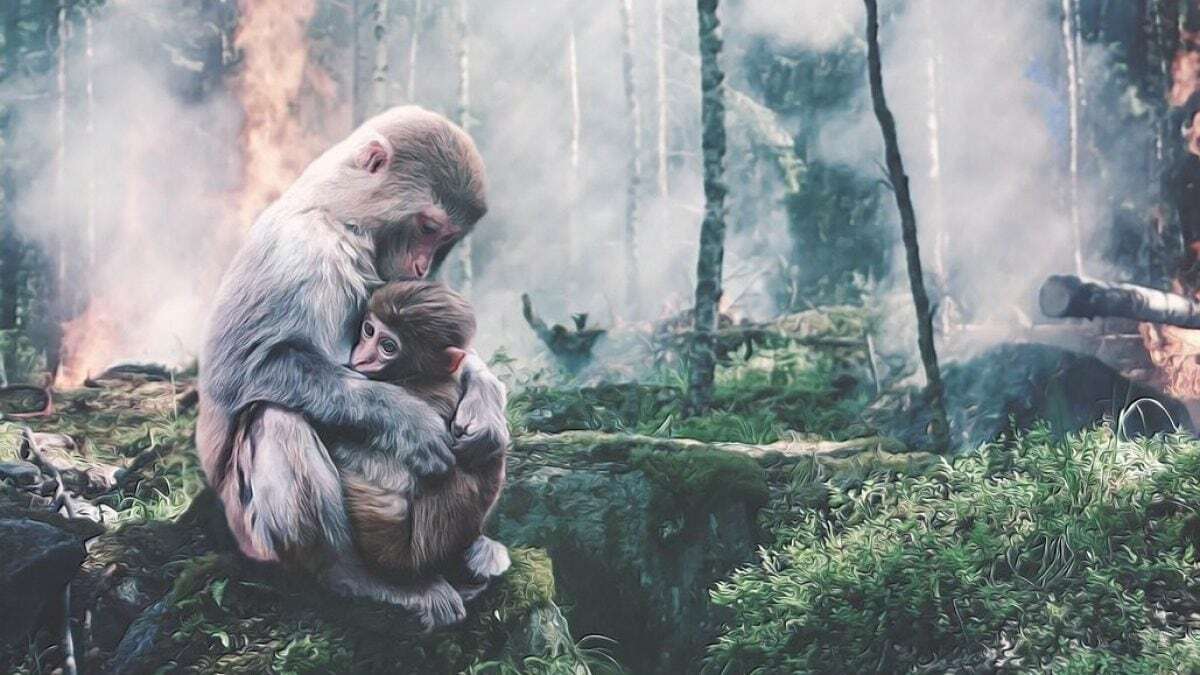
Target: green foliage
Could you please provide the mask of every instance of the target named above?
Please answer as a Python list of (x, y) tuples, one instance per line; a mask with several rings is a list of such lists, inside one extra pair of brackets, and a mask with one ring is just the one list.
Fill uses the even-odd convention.
[(1200, 622), (1200, 595), (1196, 595), (1197, 546), (1200, 542), (1200, 442), (1180, 436), (1121, 443), (1108, 427), (1058, 441), (1044, 427), (937, 467), (926, 474), (888, 481), (871, 478), (843, 487), (828, 484), (816, 504), (778, 532), (780, 544), (762, 552), (760, 563), (741, 571), (713, 592), (713, 601), (732, 610), (732, 619), (710, 651), (709, 666), (724, 672), (889, 672), (1030, 669), (1058, 672), (1185, 672), (1200, 669), (1200, 643), (1191, 633)]
[(661, 540), (669, 539), (690, 525), (697, 525), (696, 520), (706, 518), (719, 504), (743, 502), (755, 508), (767, 503), (769, 495), (765, 472), (756, 460), (743, 455), (725, 451), (700, 449), (684, 451), (668, 452), (637, 448), (631, 458), (632, 465), (644, 473), (653, 487), (650, 505), (652, 516), (657, 516), (657, 534)]
[(833, 357), (792, 349), (779, 349), (756, 357), (752, 363), (722, 368), (718, 372), (711, 411), (701, 416), (684, 417), (682, 388), (670, 385), (608, 384), (579, 388), (528, 387), (511, 396), (509, 406), (510, 422), (517, 431), (554, 433), (569, 430), (592, 430), (694, 439), (711, 442), (773, 443), (792, 432), (817, 434), (837, 439), (850, 438), (867, 430), (858, 420), (869, 399), (852, 374)]

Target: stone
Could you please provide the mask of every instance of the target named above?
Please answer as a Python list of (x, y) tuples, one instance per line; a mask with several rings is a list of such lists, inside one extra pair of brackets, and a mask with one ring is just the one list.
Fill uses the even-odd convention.
[(75, 575), (86, 555), (82, 539), (76, 535), (46, 523), (25, 519), (0, 519), (0, 642), (7, 644), (20, 638), (37, 628), (47, 606), (58, 601), (64, 588)]

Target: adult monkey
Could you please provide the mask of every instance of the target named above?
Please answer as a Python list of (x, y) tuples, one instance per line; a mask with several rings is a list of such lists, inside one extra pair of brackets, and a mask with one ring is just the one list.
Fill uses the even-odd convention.
[(478, 358), (468, 359), (468, 384), (454, 419), (455, 439), (431, 406), (393, 385), (370, 381), (344, 367), (354, 343), (363, 307), (372, 289), (388, 279), (425, 277), (486, 212), (483, 162), (469, 135), (441, 116), (413, 106), (390, 109), (373, 118), (311, 163), (293, 185), (260, 215), (224, 278), (202, 356), (197, 446), (205, 474), (222, 501), (229, 525), (243, 553), (256, 560), (282, 562), (315, 573), (337, 592), (394, 603), (411, 609), (426, 630), (463, 618), (462, 597), (440, 576), (415, 587), (400, 587), (371, 576), (353, 550), (339, 479), (325, 443), (342, 437), (372, 450), (401, 451), (414, 476), (429, 476), (445, 472), (460, 454), (475, 460), (499, 452), (508, 442), (503, 386)]

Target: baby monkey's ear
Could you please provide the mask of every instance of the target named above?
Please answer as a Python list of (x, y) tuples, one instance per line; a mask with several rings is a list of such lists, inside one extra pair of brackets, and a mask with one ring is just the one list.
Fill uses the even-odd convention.
[(445, 352), (448, 357), (448, 365), (447, 372), (454, 373), (458, 370), (467, 355), (467, 351), (456, 347), (446, 347)]

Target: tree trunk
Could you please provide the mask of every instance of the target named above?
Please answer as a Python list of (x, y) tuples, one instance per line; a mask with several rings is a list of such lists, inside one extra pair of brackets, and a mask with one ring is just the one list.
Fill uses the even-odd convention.
[(699, 36), (701, 59), (701, 94), (702, 148), (704, 164), (705, 215), (701, 226), (694, 319), (695, 338), (693, 349), (690, 379), (688, 410), (692, 415), (703, 412), (711, 406), (715, 373), (716, 357), (715, 353), (719, 303), (722, 292), (722, 275), (725, 233), (725, 198), (728, 190), (724, 182), (724, 160), (726, 149), (724, 78), (718, 59), (722, 44), (719, 35), (718, 0), (697, 0)]
[(634, 66), (634, 25), (632, 11), (632, 0), (619, 0), (622, 24), (622, 44), (623, 50), (622, 65), (629, 133), (628, 179), (624, 237), (626, 296), (626, 306), (635, 313), (640, 299), (638, 295), (640, 288), (638, 281), (639, 270), (637, 248), (637, 232), (638, 200), (641, 178), (641, 151), (642, 139), (639, 102), (637, 94)]
[[(458, 101), (457, 116), (459, 125), (469, 133), (471, 124), (470, 111), (470, 87), (469, 0), (458, 0), (458, 16), (457, 25), (459, 42), (458, 49)], [(470, 298), (473, 282), (472, 237), (466, 237), (457, 244), (457, 254), (460, 270), (461, 292)]]
[(916, 312), (919, 348), (927, 380), (927, 393), (932, 414), (931, 440), (936, 450), (943, 452), (949, 450), (949, 433), (944, 401), (944, 390), (934, 344), (931, 307), (925, 287), (920, 256), (916, 218), (908, 182), (900, 153), (894, 118), (887, 105), (882, 76), (881, 54), (878, 39), (878, 9), (876, 0), (864, 0), (867, 11), (867, 37), (869, 80), (874, 111), (879, 123), (885, 144), (887, 168), (901, 217), (902, 236), (906, 251), (907, 269)]
[(1080, 96), (1079, 87), (1076, 15), (1073, 0), (1062, 0), (1062, 27), (1067, 68), (1069, 143), (1069, 215), (1074, 247), (1074, 261), (1077, 274), (1083, 274), (1082, 241), (1080, 215), (1079, 161), (1080, 150), (1079, 131), (1080, 113)]
[[(927, 106), (927, 129), (929, 136), (929, 166), (928, 175), (932, 189), (931, 225), (934, 235), (934, 247), (933, 266), (943, 285), (947, 283), (948, 272), (945, 260), (947, 241), (944, 212), (944, 197), (942, 181), (942, 166), (940, 107), (940, 65), (941, 55), (936, 36), (937, 20), (935, 4), (936, 0), (925, 0), (924, 5), (927, 35), (926, 74), (929, 96)], [(942, 315), (948, 318), (949, 312)]]
[(373, 34), (375, 45), (374, 59), (372, 77), (372, 90), (371, 113), (376, 114), (386, 110), (389, 104), (388, 85), (389, 56), (388, 51), (389, 42), (387, 38), (388, 32), (388, 20), (389, 0), (375, 0), (373, 14)]
[(362, 4), (364, 0), (349, 0), (348, 6), (349, 24), (351, 35), (351, 65), (350, 69), (351, 101), (351, 127), (356, 128), (365, 120), (367, 107), (366, 95), (364, 91), (363, 81), (364, 77), (362, 46), (360, 38), (360, 21), (362, 17)]
[[(12, 204), (15, 192), (12, 164), (4, 157), (0, 157), (0, 329), (12, 329), (17, 327), (20, 290), (20, 269), (23, 259), (23, 248), (17, 235)], [(20, 6), (11, 6), (6, 13), (4, 27), (5, 43), (3, 57), (5, 79), (11, 81), (18, 77)], [(12, 152), (11, 130), (15, 113), (10, 111), (2, 129), (4, 140), (0, 150)]]
[(54, 192), (58, 205), (55, 216), (57, 220), (52, 246), (53, 263), (55, 271), (54, 276), (57, 289), (58, 301), (62, 312), (66, 311), (67, 284), (65, 238), (67, 213), (66, 208), (66, 141), (67, 77), (67, 46), (69, 38), (68, 0), (59, 0), (57, 14), (56, 83), (54, 176)]
[(571, 134), (569, 143), (568, 214), (567, 240), (566, 244), (568, 261), (571, 268), (577, 267), (578, 255), (577, 249), (578, 231), (578, 205), (581, 187), (580, 171), (581, 139), (581, 112), (575, 30), (573, 24), (568, 35), (567, 48), (567, 59), (568, 83), (571, 113)]
[(655, 0), (656, 70), (657, 123), (656, 146), (657, 184), (660, 197), (666, 202), (669, 197), (668, 155), (668, 114), (665, 25), (665, 0)]
[(92, 148), (96, 147), (95, 138), (94, 53), (93, 16), (94, 8), (87, 8), (84, 13), (85, 43), (85, 137), (89, 148), (85, 170), (87, 175), (85, 190), (85, 261), (89, 272), (94, 271), (96, 260), (96, 176), (97, 166)]
[(1050, 276), (1044, 283), (1039, 293), (1039, 305), (1044, 315), (1054, 318), (1078, 318), (1115, 317), (1195, 329), (1200, 329), (1200, 301), (1177, 294), (1127, 283), (1109, 283), (1084, 279), (1073, 275)]
[(422, 17), (422, 0), (414, 0), (410, 34), (408, 73), (406, 95), (406, 103), (413, 103), (415, 99), (415, 92), (417, 69), (417, 64), (419, 52), (420, 32)]

